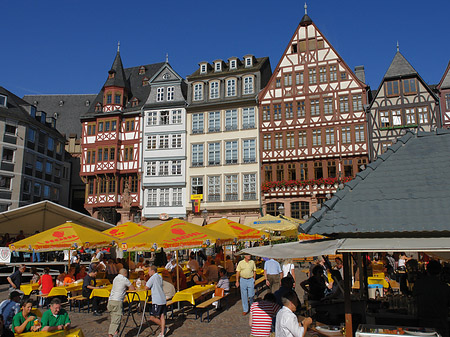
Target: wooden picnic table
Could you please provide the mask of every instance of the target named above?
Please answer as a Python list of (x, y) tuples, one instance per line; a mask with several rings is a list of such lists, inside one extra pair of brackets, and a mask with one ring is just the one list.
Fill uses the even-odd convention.
[(91, 293), (89, 298), (91, 299), (94, 297), (98, 297), (109, 298), (111, 292), (112, 286), (110, 283), (109, 285), (105, 285), (104, 287), (97, 289), (93, 289)]
[(193, 305), (195, 306), (196, 304), (195, 300), (202, 296), (212, 292), (215, 290), (215, 285), (196, 285), (194, 286), (178, 292), (173, 296), (172, 301), (173, 302), (180, 302), (185, 301), (189, 302)]
[(15, 334), (15, 336), (26, 337), (32, 337), (30, 336), (37, 337), (48, 337), (46, 336), (53, 337), (84, 337), (84, 335), (81, 329), (71, 329), (67, 331), (66, 330), (50, 332), (41, 331), (37, 332), (30, 332), (19, 334)]

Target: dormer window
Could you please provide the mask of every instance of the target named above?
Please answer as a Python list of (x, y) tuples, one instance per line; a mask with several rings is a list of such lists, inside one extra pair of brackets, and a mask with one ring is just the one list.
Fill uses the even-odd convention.
[(222, 67), (221, 62), (216, 62), (215, 65), (215, 71), (218, 72), (222, 71)]
[(90, 101), (88, 100), (86, 100), (85, 105), (87, 108), (90, 104)]
[(230, 70), (238, 68), (237, 67), (237, 61), (235, 60), (231, 60), (230, 63)]
[(106, 104), (112, 104), (112, 94), (107, 94), (106, 99)]
[(146, 69), (144, 68), (146, 67), (142, 66), (139, 68), (139, 75), (141, 75), (145, 74)]
[(143, 86), (147, 86), (149, 83), (149, 79), (146, 77), (144, 77), (142, 83)]
[(95, 112), (101, 112), (102, 110), (102, 104), (99, 102), (98, 102), (95, 107)]
[(45, 112), (41, 112), (41, 116), (40, 116), (41, 118), (40, 119), (41, 123), (45, 124), (46, 122), (46, 114)]
[(5, 107), (7, 107), (7, 96), (1, 95), (0, 96), (0, 106)]
[(252, 65), (252, 58), (250, 57), (246, 57), (245, 60), (245, 67), (251, 67)]
[(107, 76), (111, 79), (115, 77), (115, 73), (116, 72), (113, 71), (109, 72), (109, 76)]
[(136, 107), (139, 103), (139, 101), (136, 97), (132, 99), (131, 104), (132, 107)]
[(205, 64), (201, 64), (200, 69), (200, 73), (204, 74), (205, 73), (207, 72), (207, 65)]

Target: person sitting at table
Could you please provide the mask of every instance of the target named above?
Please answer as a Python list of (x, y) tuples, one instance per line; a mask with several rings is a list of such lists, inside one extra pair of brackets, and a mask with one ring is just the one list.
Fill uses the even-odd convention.
[(61, 300), (58, 298), (53, 298), (50, 304), (50, 309), (44, 312), (41, 319), (42, 331), (46, 331), (48, 332), (60, 330), (69, 330), (71, 322), (68, 314), (65, 310), (61, 308)]
[(4, 301), (0, 303), (0, 314), (4, 317), (4, 321), (6, 328), (10, 329), (12, 322), (14, 316), (18, 313), (20, 309), (20, 305), (21, 295), (18, 291), (12, 291), (9, 296), (9, 299)]
[(210, 282), (217, 282), (219, 278), (219, 272), (218, 268), (215, 263), (215, 260), (211, 259), (210, 262), (205, 271), (205, 275), (209, 283)]
[(204, 262), (202, 267), (206, 273), (206, 271), (207, 267), (211, 264), (212, 256), (207, 256), (206, 260)]
[(31, 313), (33, 304), (33, 301), (30, 299), (26, 299), (28, 300), (23, 301), (21, 311), (13, 317), (12, 326), (12, 331), (19, 334), (26, 332), (35, 332), (40, 330), (41, 326), (35, 315)]
[(141, 268), (141, 270), (144, 264), (144, 257), (141, 256), (141, 258), (140, 256), (137, 264), (135, 267), (137, 268), (135, 269), (140, 268)]
[(109, 259), (106, 268), (106, 277), (111, 283), (118, 274), (115, 263), (114, 262), (112, 259)]
[(201, 268), (196, 272), (194, 272), (191, 276), (190, 286), (199, 285), (204, 285), (208, 283), (208, 282), (203, 276), (203, 269)]
[(117, 333), (121, 322), (122, 317), (122, 313), (123, 303), (127, 290), (135, 290), (135, 288), (132, 284), (127, 277), (127, 270), (123, 268), (120, 270), (118, 275), (114, 278), (112, 287), (107, 306), (107, 308), (110, 312), (111, 316), (111, 321), (108, 333), (110, 337)]
[(68, 274), (64, 277), (64, 282), (63, 280), (64, 286), (65, 286), (70, 284), (74, 282), (75, 282), (75, 271), (76, 271), (75, 267), (71, 267)]
[(163, 278), (163, 291), (166, 297), (166, 300), (169, 300), (175, 295), (176, 291), (176, 290), (173, 284), (172, 283), (167, 281)]
[(219, 268), (219, 272), (220, 278), (217, 283), (216, 288), (223, 288), (226, 295), (230, 290), (229, 278), (228, 278), (226, 270), (223, 268)]
[(165, 269), (169, 270), (167, 271), (172, 271), (172, 270), (174, 267), (176, 263), (177, 262), (173, 259), (172, 254), (168, 253), (167, 256), (167, 262), (165, 266)]
[(142, 270), (138, 272), (138, 277), (135, 283), (136, 283), (136, 288), (140, 288), (145, 286), (146, 280), (145, 282), (145, 277), (144, 270), (143, 272)]
[(14, 337), (14, 333), (12, 331), (5, 327), (4, 322), (3, 316), (0, 313), (0, 337)]
[(235, 272), (234, 264), (229, 255), (226, 256), (225, 268), (227, 272), (228, 276), (230, 276), (234, 274)]
[(258, 300), (251, 305), (250, 310), (249, 324), (251, 327), (251, 336), (266, 337), (271, 336), (271, 331), (274, 331), (274, 319), (277, 313), (280, 309), (280, 306), (276, 303), (277, 301), (273, 293), (268, 292), (265, 296), (263, 300)]
[(320, 265), (316, 265), (312, 270), (312, 275), (306, 280), (300, 283), (300, 285), (307, 294), (310, 301), (320, 301), (325, 295), (325, 291), (327, 288), (324, 278), (323, 271), (323, 267)]
[(66, 277), (66, 273), (64, 272), (62, 272), (57, 276), (56, 281), (56, 285), (57, 287), (61, 287), (64, 286), (64, 278)]
[[(178, 288), (179, 285), (179, 290), (183, 290), (187, 288), (187, 279), (181, 267), (179, 265), (173, 268), (171, 273), (172, 275), (172, 284)], [(178, 276), (179, 284), (177, 287), (177, 269), (178, 271)]]
[(31, 267), (31, 272), (32, 276), (31, 283), (38, 283), (38, 282), (40, 278), (40, 274), (38, 272), (36, 267)]
[(189, 256), (189, 260), (187, 266), (191, 271), (191, 272), (196, 271), (198, 271), (199, 268), (199, 264), (195, 257), (195, 253), (193, 252), (191, 252)]
[[(87, 274), (83, 281), (82, 292), (83, 297), (90, 298), (93, 289), (100, 289), (101, 287), (96, 287), (96, 282), (97, 270), (94, 270)], [(95, 296), (92, 298), (93, 308), (93, 315), (96, 316), (101, 316), (101, 314), (98, 309), (98, 307), (99, 297)]]
[(278, 312), (276, 316), (275, 332), (275, 336), (280, 337), (286, 337), (290, 336), (295, 337), (301, 337), (305, 336), (307, 330), (312, 321), (310, 317), (305, 318), (300, 324), (298, 321), (298, 319), (294, 312), (295, 312), (299, 303), (297, 295), (294, 290), (290, 290), (289, 292), (282, 297), (283, 306)]
[(87, 275), (86, 270), (86, 266), (82, 266), (80, 267), (80, 271), (76, 276), (76, 280), (85, 279), (83, 278)]
[[(51, 275), (49, 275), (50, 270), (47, 266), (44, 270), (44, 273), (38, 281), (40, 293), (42, 295), (48, 295), (51, 290), (53, 287), (53, 280)], [(40, 297), (39, 305), (41, 308), (44, 304), (45, 300), (45, 298)]]

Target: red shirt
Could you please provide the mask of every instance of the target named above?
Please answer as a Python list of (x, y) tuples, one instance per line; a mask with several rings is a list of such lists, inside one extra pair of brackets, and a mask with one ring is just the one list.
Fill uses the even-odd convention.
[(252, 320), (251, 325), (251, 335), (261, 337), (269, 337), (271, 332), (272, 322), (272, 318), (276, 316), (276, 314), (280, 308), (278, 304), (266, 301), (258, 301), (260, 302), (255, 302), (251, 305), (250, 310)]
[(38, 285), (42, 285), (42, 289), (41, 290), (42, 294), (43, 294), (47, 295), (53, 287), (53, 283), (52, 276), (48, 274), (43, 274), (45, 275), (42, 275), (38, 283), (40, 284)]

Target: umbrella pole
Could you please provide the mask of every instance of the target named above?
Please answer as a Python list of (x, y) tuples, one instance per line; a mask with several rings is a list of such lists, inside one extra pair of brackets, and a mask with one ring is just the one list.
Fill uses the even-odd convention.
[(350, 297), (352, 277), (350, 253), (343, 253), (344, 283), (344, 297), (345, 319), (345, 337), (353, 337), (352, 324), (351, 298)]
[(178, 293), (180, 291), (179, 286), (179, 271), (178, 266), (179, 262), (178, 257), (178, 252), (179, 252), (177, 249), (176, 254), (176, 273), (177, 285), (177, 289)]

